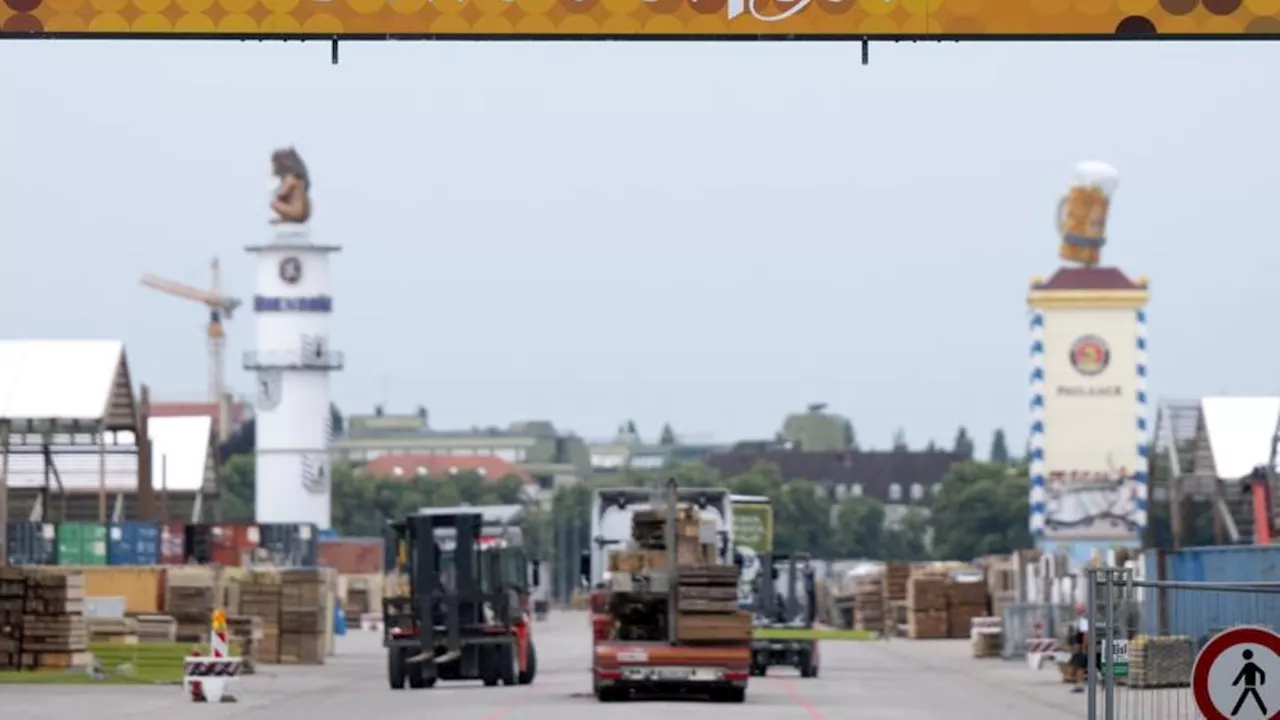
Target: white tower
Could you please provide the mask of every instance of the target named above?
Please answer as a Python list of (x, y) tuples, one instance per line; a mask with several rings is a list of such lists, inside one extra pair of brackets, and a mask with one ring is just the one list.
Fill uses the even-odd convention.
[(274, 226), (272, 243), (245, 248), (258, 258), (255, 304), (256, 350), (245, 353), (244, 369), (257, 372), (255, 514), (257, 523), (310, 522), (325, 530), (331, 527), (331, 488), (329, 447), (332, 436), (330, 372), (343, 369), (343, 353), (331, 349), (329, 329), (332, 299), (329, 293), (329, 256), (341, 247), (312, 244), (307, 225), (285, 224)]

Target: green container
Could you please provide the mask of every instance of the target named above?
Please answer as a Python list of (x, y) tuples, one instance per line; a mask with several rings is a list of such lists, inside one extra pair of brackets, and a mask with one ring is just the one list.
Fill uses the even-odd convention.
[(58, 548), (58, 564), (71, 566), (82, 565), (107, 565), (107, 529), (104, 524), (69, 522), (58, 525), (56, 536)]

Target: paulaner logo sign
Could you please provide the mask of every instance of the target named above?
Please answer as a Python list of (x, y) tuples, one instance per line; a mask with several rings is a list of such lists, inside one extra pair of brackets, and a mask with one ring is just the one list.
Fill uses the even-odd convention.
[[(1075, 339), (1068, 352), (1068, 358), (1072, 367), (1078, 374), (1087, 378), (1094, 378), (1105, 372), (1110, 365), (1112, 353), (1108, 344), (1104, 338), (1096, 334), (1088, 334)], [(1054, 386), (1057, 396), (1082, 398), (1101, 397), (1119, 397), (1123, 391), (1121, 386), (1116, 384), (1096, 385), (1066, 385), (1061, 384)]]

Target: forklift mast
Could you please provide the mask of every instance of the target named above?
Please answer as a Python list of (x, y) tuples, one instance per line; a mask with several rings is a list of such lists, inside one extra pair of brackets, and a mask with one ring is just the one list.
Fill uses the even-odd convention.
[[(807, 555), (765, 554), (758, 556), (761, 565), (753, 612), (767, 624), (790, 624), (800, 617), (805, 627), (812, 627), (816, 619), (816, 599), (814, 570)], [(781, 561), (788, 563), (785, 581), (786, 594), (780, 599), (777, 591), (779, 578), (778, 565)], [(801, 591), (805, 599), (803, 609), (801, 605)]]

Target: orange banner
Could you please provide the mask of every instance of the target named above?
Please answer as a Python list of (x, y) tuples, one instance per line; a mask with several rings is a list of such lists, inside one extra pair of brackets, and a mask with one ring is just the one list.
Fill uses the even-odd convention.
[(684, 37), (695, 39), (722, 36), (805, 37), (1023, 37), (1036, 38), (1156, 35), (1167, 36), (1280, 36), (1280, 3), (1275, 0), (0, 0), (0, 37), (35, 34), (103, 36), (151, 34), (193, 36), (321, 37), (370, 35), (499, 38), (613, 37)]

